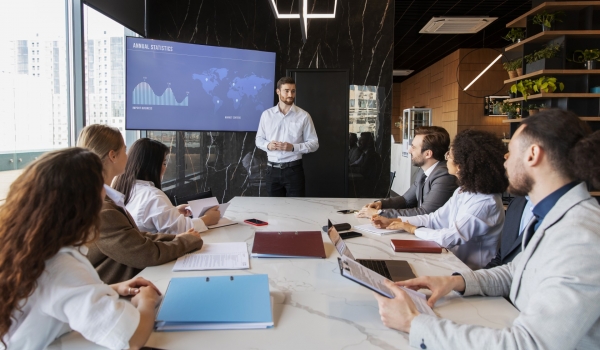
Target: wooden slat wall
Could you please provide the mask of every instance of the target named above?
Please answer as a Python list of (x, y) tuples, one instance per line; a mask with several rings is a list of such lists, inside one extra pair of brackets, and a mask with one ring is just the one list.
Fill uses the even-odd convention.
[[(461, 91), (457, 79), (465, 86), (491, 62), (499, 53), (494, 50), (481, 50), (470, 55), (461, 64), (461, 70), (457, 72), (460, 60), (473, 49), (460, 49), (403, 82), (399, 84), (394, 84), (393, 115), (392, 124), (399, 120), (395, 115), (400, 116), (404, 108), (419, 107), (432, 108), (433, 125), (441, 126), (447, 129), (452, 139), (458, 131), (468, 128), (491, 131), (502, 137), (504, 132), (508, 133), (509, 127), (500, 121), (505, 117), (483, 117), (483, 98), (473, 98)], [(503, 81), (507, 76), (499, 61), (468, 90), (475, 94), (491, 94), (497, 91), (491, 91), (490, 86), (498, 86), (498, 81)], [(400, 131), (393, 125), (392, 130)], [(462, 80), (468, 80), (465, 84)]]

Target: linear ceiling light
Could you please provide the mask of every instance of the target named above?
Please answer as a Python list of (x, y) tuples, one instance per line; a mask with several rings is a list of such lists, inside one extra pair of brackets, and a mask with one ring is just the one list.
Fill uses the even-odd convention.
[(401, 69), (399, 70), (393, 70), (393, 76), (407, 76), (411, 74), (414, 70), (405, 69)]
[(502, 57), (502, 54), (500, 54), (497, 58), (486, 67), (476, 78), (463, 89), (463, 91), (465, 91), (473, 84), (488, 70)]
[(280, 14), (277, 9), (276, 0), (268, 0), (274, 14), (277, 19), (300, 19), (303, 42), (306, 42), (307, 37), (308, 25), (308, 19), (331, 19), (335, 18), (337, 5), (337, 0), (334, 1), (334, 9), (333, 13), (329, 14), (309, 14), (307, 4), (308, 0), (299, 0), (299, 14)]

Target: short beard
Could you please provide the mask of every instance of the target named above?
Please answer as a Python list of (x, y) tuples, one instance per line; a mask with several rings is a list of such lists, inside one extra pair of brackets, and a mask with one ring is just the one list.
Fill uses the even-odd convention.
[(509, 178), (509, 186), (507, 191), (513, 195), (518, 196), (525, 196), (529, 194), (532, 190), (535, 183), (534, 179), (526, 173), (520, 164), (517, 174), (513, 178)]
[(291, 105), (290, 106), (294, 104), (295, 100), (295, 98), (292, 98), (292, 100), (289, 104), (286, 99), (284, 99), (280, 98), (280, 101), (287, 105)]
[(412, 165), (416, 167), (422, 167), (425, 163), (425, 159), (421, 158), (422, 159), (418, 159), (412, 158)]

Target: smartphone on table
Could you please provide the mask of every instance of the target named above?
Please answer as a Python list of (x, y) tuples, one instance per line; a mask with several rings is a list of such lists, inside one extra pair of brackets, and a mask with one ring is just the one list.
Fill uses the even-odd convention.
[(244, 224), (245, 223), (256, 226), (263, 226), (268, 225), (268, 222), (259, 220), (257, 219), (246, 219), (248, 220), (244, 220)]
[(337, 211), (338, 213), (345, 214), (349, 214), (358, 212), (358, 210), (355, 210), (347, 209), (345, 210), (341, 210)]
[(362, 235), (361, 233), (353, 231), (349, 231), (347, 232), (339, 233), (340, 238), (344, 239), (343, 240), (351, 238), (361, 237)]

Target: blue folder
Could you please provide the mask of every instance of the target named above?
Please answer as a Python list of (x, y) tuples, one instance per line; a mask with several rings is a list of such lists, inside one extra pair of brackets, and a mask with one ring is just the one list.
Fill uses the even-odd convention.
[(179, 278), (172, 278), (170, 282), (159, 310), (155, 324), (156, 331), (172, 331), (218, 329), (237, 329), (268, 328), (273, 326), (271, 302), (268, 279), (266, 274), (258, 275), (214, 276)]

